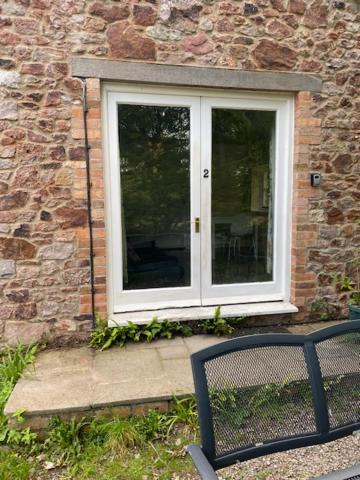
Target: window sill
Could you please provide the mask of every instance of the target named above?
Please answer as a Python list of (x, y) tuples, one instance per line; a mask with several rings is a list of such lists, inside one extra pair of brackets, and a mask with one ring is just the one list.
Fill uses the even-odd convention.
[[(178, 321), (195, 320), (199, 320), (213, 317), (216, 306), (202, 306), (200, 307), (172, 308), (165, 309), (128, 312), (113, 314), (108, 323), (110, 327), (124, 325), (129, 321), (139, 324), (144, 324), (149, 322), (153, 317), (157, 317), (159, 321), (168, 320)], [(293, 304), (286, 302), (265, 302), (263, 303), (240, 304), (230, 305), (225, 305), (221, 306), (221, 313), (222, 317), (232, 317), (248, 316), (271, 315), (293, 313), (298, 312), (298, 308)]]

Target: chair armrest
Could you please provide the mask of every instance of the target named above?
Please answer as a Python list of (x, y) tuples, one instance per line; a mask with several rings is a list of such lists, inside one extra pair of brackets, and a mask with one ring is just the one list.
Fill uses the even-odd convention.
[(343, 470), (333, 472), (323, 476), (314, 478), (313, 480), (353, 480), (360, 479), (360, 464), (358, 464), (353, 467)]
[(218, 480), (218, 477), (209, 462), (202, 450), (198, 445), (191, 445), (186, 448), (187, 452), (190, 456), (195, 466), (199, 473), (202, 480)]

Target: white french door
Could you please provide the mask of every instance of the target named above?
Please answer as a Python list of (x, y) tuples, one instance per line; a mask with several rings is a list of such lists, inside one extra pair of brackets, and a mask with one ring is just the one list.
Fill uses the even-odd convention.
[(107, 101), (108, 115), (108, 187), (111, 191), (108, 197), (108, 209), (110, 213), (110, 237), (111, 261), (107, 264), (110, 271), (114, 312), (201, 304), (200, 257), (200, 235), (195, 233), (195, 219), (200, 217), (199, 170), (196, 165), (200, 157), (200, 99), (195, 97), (136, 93), (125, 93), (109, 92)]
[(288, 102), (282, 100), (246, 97), (240, 98), (201, 98), (201, 165), (203, 174), (201, 193), (202, 240), (201, 244), (202, 254), (201, 268), (202, 276), (202, 305), (211, 305), (284, 300), (288, 262), (289, 214), (290, 144), (291, 121)]
[(107, 181), (106, 190), (108, 264), (112, 313), (177, 307), (286, 300), (289, 263), (289, 210), (291, 119), (291, 98), (249, 94), (227, 94), (215, 92), (173, 92), (163, 89), (107, 86), (104, 91), (106, 174)]

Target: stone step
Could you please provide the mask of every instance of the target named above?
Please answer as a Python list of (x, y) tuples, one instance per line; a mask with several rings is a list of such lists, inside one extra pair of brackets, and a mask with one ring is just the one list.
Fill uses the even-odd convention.
[(16, 428), (16, 421), (10, 417), (17, 411), (25, 410), (25, 423), (21, 423), (20, 428), (30, 427), (36, 431), (46, 430), (49, 420), (56, 415), (65, 420), (72, 418), (93, 417), (110, 417), (116, 415), (142, 414), (151, 409), (167, 411), (174, 397), (188, 396), (194, 392), (190, 360), (190, 354), (195, 351), (225, 340), (209, 335), (197, 335), (189, 338), (176, 338), (169, 340), (159, 340), (152, 343), (130, 344), (122, 348), (116, 347), (101, 352), (86, 347), (46, 350), (39, 354), (33, 367), (29, 369), (15, 387), (5, 407), (5, 413), (11, 420), (12, 427)]
[[(11, 425), (16, 428), (16, 421), (11, 416), (19, 410), (25, 410), (25, 423), (20, 423), (19, 428), (29, 427), (38, 432), (46, 430), (49, 420), (56, 415), (65, 420), (86, 417), (109, 417), (117, 415), (127, 416), (146, 413), (149, 409), (168, 410), (174, 397), (188, 396), (194, 392), (190, 360), (191, 353), (228, 339), (207, 335), (196, 335), (188, 338), (176, 338), (169, 340), (159, 340), (152, 343), (139, 343), (129, 344), (122, 348), (116, 347), (100, 352), (85, 346), (43, 351), (38, 355), (34, 366), (29, 369), (15, 387), (5, 407), (5, 413), (11, 420)], [(322, 322), (318, 323), (290, 326), (280, 330), (303, 334), (339, 322)], [(243, 334), (279, 331), (275, 326), (266, 328), (244, 329)]]

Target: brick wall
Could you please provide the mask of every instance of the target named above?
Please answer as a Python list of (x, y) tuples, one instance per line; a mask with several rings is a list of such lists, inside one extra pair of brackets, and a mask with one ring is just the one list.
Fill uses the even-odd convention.
[[(200, 1), (180, 0), (119, 1), (61, 0), (3, 0), (0, 5), (0, 329), (2, 341), (12, 342), (20, 337), (27, 341), (44, 336), (63, 340), (85, 337), (91, 326), (91, 301), (89, 285), (89, 241), (86, 204), (86, 178), (82, 102), (82, 81), (71, 77), (70, 61), (73, 56), (82, 56), (173, 64), (202, 65), (254, 70), (270, 70), (312, 72), (321, 75), (325, 85), (321, 94), (299, 93), (296, 100), (294, 191), (294, 222), (292, 236), (292, 299), (301, 309), (297, 320), (307, 320), (325, 298), (333, 312), (344, 313), (346, 300), (335, 291), (331, 279), (332, 273), (349, 271), (349, 260), (355, 247), (360, 245), (360, 232), (355, 220), (360, 216), (359, 143), (360, 116), (357, 96), (360, 83), (359, 62), (360, 48), (359, 29), (359, 1), (297, 0)], [(89, 106), (88, 118), (91, 164), (95, 254), (96, 304), (99, 311), (106, 312), (103, 182), (101, 146), (100, 87), (98, 80), (89, 79), (87, 83)], [(322, 172), (323, 182), (320, 189), (311, 189), (308, 184), (309, 170)]]

